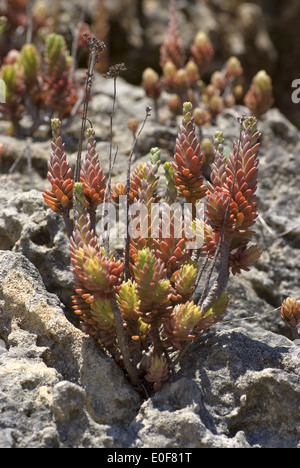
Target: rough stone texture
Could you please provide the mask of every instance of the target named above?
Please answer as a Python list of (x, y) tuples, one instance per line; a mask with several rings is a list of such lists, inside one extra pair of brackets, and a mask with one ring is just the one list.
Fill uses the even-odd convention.
[[(141, 404), (139, 397), (126, 383), (122, 372), (115, 363), (106, 357), (92, 340), (86, 337), (66, 319), (57, 297), (46, 291), (38, 271), (24, 256), (6, 251), (0, 251), (0, 335), (8, 350), (0, 355), (0, 363), (1, 412), (0, 419), (0, 446), (10, 440), (10, 446), (14, 447), (95, 446), (107, 444), (106, 424), (127, 425)], [(91, 440), (95, 424), (97, 424), (96, 439)], [(2, 441), (2, 430), (5, 436)]]
[(227, 331), (210, 333), (202, 343), (194, 345), (182, 363), (182, 368), (175, 381), (165, 386), (162, 391), (142, 405), (140, 412), (130, 429), (137, 431), (137, 446), (172, 447), (228, 447), (236, 448), (255, 447), (296, 447), (300, 437), (299, 386), (299, 367), (288, 366), (290, 349), (290, 341), (273, 333), (254, 330), (247, 331), (241, 327)]

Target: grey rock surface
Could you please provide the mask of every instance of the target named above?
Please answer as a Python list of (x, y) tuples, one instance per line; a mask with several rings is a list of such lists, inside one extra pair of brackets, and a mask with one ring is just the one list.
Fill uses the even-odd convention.
[(290, 364), (292, 355), (289, 340), (274, 334), (253, 329), (249, 331), (242, 328), (233, 328), (232, 330), (209, 333), (203, 341), (192, 346), (183, 362), (175, 381), (168, 384), (154, 397), (143, 404), (132, 428), (138, 431), (138, 446), (189, 447), (208, 448), (212, 447), (225, 448), (268, 447), (296, 447), (300, 440), (299, 425), (300, 420), (299, 401), (299, 363)]

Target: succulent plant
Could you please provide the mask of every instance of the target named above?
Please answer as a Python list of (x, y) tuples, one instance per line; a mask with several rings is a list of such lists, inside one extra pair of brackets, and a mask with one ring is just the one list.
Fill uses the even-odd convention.
[(200, 145), (195, 134), (194, 119), (192, 115), (192, 104), (187, 102), (183, 107), (183, 116), (181, 128), (176, 141), (176, 150), (174, 158), (173, 166), (175, 170), (175, 183), (179, 197), (184, 197), (188, 203), (193, 203), (206, 196), (206, 188), (203, 183), (202, 168), (202, 156), (200, 150)]
[(283, 302), (281, 306), (281, 318), (284, 323), (290, 327), (291, 327), (293, 335), (295, 339), (299, 339), (299, 334), (297, 328), (300, 323), (300, 303), (293, 297), (287, 297)]
[(249, 91), (246, 94), (244, 98), (244, 102), (251, 112), (255, 117), (259, 118), (272, 106), (274, 102), (272, 82), (271, 78), (264, 70), (260, 70), (253, 78)]
[(47, 176), (51, 186), (51, 190), (45, 189), (43, 196), (45, 201), (51, 209), (53, 211), (62, 215), (64, 219), (69, 236), (72, 234), (72, 227), (70, 223), (70, 211), (73, 206), (73, 186), (72, 171), (67, 160), (67, 156), (65, 152), (65, 145), (60, 134), (61, 124), (60, 119), (52, 119), (52, 133), (53, 137), (51, 147), (50, 159), (48, 163), (48, 172)]
[[(164, 102), (160, 97), (164, 90), (170, 95), (167, 105), (171, 120), (180, 115), (184, 102), (189, 101), (193, 105), (194, 123), (201, 130), (203, 126), (214, 123), (215, 117), (227, 108), (232, 108), (243, 101), (250, 111), (256, 118), (260, 118), (274, 103), (271, 78), (262, 70), (256, 74), (248, 91), (244, 96), (244, 69), (239, 59), (235, 56), (230, 56), (221, 69), (214, 70), (209, 77), (210, 70), (215, 53), (214, 46), (207, 33), (202, 30), (198, 31), (186, 52), (179, 33), (178, 10), (176, 0), (169, 0), (169, 25), (162, 45), (160, 49), (160, 60), (161, 74), (148, 67), (143, 74), (142, 83), (146, 94), (154, 100), (156, 118), (159, 119), (159, 103)], [(166, 119), (164, 111), (164, 120)]]
[(163, 44), (160, 50), (160, 65), (163, 66), (169, 61), (173, 63), (177, 69), (183, 67), (185, 59), (185, 54), (183, 45), (180, 37), (178, 25), (177, 12), (177, 6), (175, 0), (171, 0), (169, 8), (169, 24), (167, 33)]
[[(110, 196), (114, 203), (119, 203), (122, 195), (128, 200), (127, 236), (123, 253), (118, 258), (104, 246), (95, 230), (96, 208), (107, 202), (105, 178), (96, 149), (95, 131), (90, 127), (87, 131), (88, 139), (85, 159), (80, 165), (80, 181), (73, 180), (60, 133), (61, 123), (59, 119), (52, 119), (52, 142), (48, 173), (51, 190), (44, 191), (44, 199), (52, 210), (64, 216), (70, 240), (71, 269), (73, 276), (74, 294), (72, 298), (74, 311), (79, 317), (83, 331), (93, 337), (121, 366), (133, 385), (141, 392), (158, 391), (168, 378), (175, 364), (192, 341), (197, 339), (210, 327), (222, 319), (230, 298), (224, 293), (230, 273), (235, 274), (247, 269), (259, 258), (261, 251), (257, 245), (249, 245), (257, 216), (256, 197), (258, 169), (258, 157), (260, 134), (257, 130), (255, 117), (242, 119), (239, 140), (233, 144), (233, 150), (228, 157), (224, 155), (224, 140), (222, 132), (217, 133), (212, 144), (204, 141), (202, 149), (196, 134), (192, 103), (187, 101), (182, 108), (182, 123), (175, 144), (173, 160), (165, 162), (162, 169), (160, 148), (152, 148), (147, 161), (139, 161), (134, 170), (128, 172), (127, 184), (120, 182), (112, 185)], [(210, 258), (211, 264), (200, 298), (198, 291), (202, 272)], [(203, 172), (203, 160), (205, 156), (211, 165), (210, 181), (206, 181)], [(165, 200), (161, 200), (158, 189), (161, 172), (163, 175), (166, 189)], [(209, 279), (218, 259), (219, 271), (212, 285)], [(189, 241), (199, 236), (203, 242), (191, 247)], [(197, 217), (201, 205), (206, 206), (204, 219)], [(182, 212), (181, 198), (189, 209)], [(128, 229), (133, 221), (134, 230)], [(73, 209), (73, 221), (69, 216)], [(206, 260), (201, 264), (204, 255)]]
[(191, 53), (194, 58), (196, 63), (198, 66), (198, 71), (201, 75), (207, 71), (210, 65), (215, 52), (213, 46), (206, 33), (199, 31), (196, 35), (192, 44), (190, 48)]
[(76, 102), (77, 98), (77, 94), (75, 86), (73, 82), (70, 78), (70, 70), (72, 59), (67, 48), (64, 37), (58, 34), (52, 33), (47, 38), (45, 53), (45, 57), (46, 70), (44, 74), (42, 95), (43, 93), (43, 101), (46, 108), (50, 108), (53, 112), (57, 112), (60, 119), (62, 119), (70, 113)]
[[(3, 119), (11, 121), (13, 134), (30, 136), (44, 124), (48, 124), (51, 118), (67, 119), (71, 114), (78, 99), (77, 92), (78, 86), (71, 75), (71, 67), (72, 59), (67, 48), (65, 40), (62, 35), (52, 33), (47, 35), (44, 54), (39, 53), (36, 46), (30, 43), (25, 44), (20, 51), (11, 51), (5, 59), (0, 71), (1, 77), (6, 85), (7, 93), (5, 106), (1, 103), (0, 110)], [(31, 126), (21, 124), (24, 116), (30, 117), (32, 122)]]

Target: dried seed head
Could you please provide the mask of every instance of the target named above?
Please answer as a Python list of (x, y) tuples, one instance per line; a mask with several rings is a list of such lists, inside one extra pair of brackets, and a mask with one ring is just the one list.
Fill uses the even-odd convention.
[(124, 63), (120, 63), (114, 65), (109, 68), (108, 72), (103, 75), (105, 79), (106, 78), (110, 78), (115, 79), (119, 76), (122, 71), (126, 71), (127, 70), (125, 65)]
[(94, 36), (89, 35), (87, 32), (82, 35), (86, 38), (86, 41), (87, 45), (92, 53), (96, 53), (96, 62), (98, 62), (100, 58), (100, 53), (106, 49), (106, 47), (105, 43), (99, 40)]

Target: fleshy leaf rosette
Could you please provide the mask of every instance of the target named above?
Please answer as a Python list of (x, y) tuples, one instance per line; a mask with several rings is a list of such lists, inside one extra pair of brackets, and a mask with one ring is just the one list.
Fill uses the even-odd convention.
[(248, 270), (250, 266), (259, 258), (261, 251), (256, 245), (245, 249), (251, 237), (255, 233), (251, 228), (255, 223), (257, 216), (256, 196), (258, 169), (258, 159), (260, 134), (257, 130), (256, 125), (257, 121), (253, 116), (243, 120), (240, 143), (234, 142), (233, 151), (228, 158), (219, 150), (212, 166), (211, 181), (207, 183), (208, 191), (206, 212), (208, 220), (204, 230), (205, 234), (205, 244), (204, 249), (213, 255), (220, 234), (223, 228), (223, 222), (225, 218), (224, 235), (231, 238), (229, 264), (232, 269), (233, 274), (239, 273), (241, 269)]
[(18, 60), (18, 64), (22, 70), (22, 72), (24, 79), (24, 83), (26, 87), (26, 91), (31, 93), (37, 91), (37, 88), (33, 85), (37, 84), (37, 80), (40, 70), (40, 57), (38, 53), (37, 48), (32, 44), (25, 44), (22, 48)]
[(147, 96), (155, 100), (158, 99), (161, 94), (162, 90), (162, 86), (160, 78), (157, 72), (151, 68), (149, 67), (144, 70), (142, 77), (142, 85), (144, 89)]
[(171, 205), (176, 202), (177, 198), (177, 191), (175, 183), (175, 175), (174, 177), (175, 171), (171, 161), (166, 161), (163, 166), (164, 170), (165, 176), (166, 194), (165, 195), (166, 201), (168, 205)]
[(148, 382), (152, 382), (153, 384), (154, 391), (159, 391), (163, 382), (167, 380), (169, 376), (168, 371), (168, 365), (166, 357), (163, 355), (160, 356), (155, 354), (149, 358), (150, 363), (148, 372), (145, 376), (145, 378)]
[(210, 65), (215, 52), (213, 46), (206, 33), (200, 30), (196, 35), (192, 44), (190, 50), (199, 68), (201, 74), (205, 73), (208, 69)]
[(80, 180), (83, 185), (86, 206), (89, 213), (95, 212), (98, 205), (102, 203), (104, 199), (106, 185), (105, 184), (105, 176), (103, 175), (103, 171), (100, 165), (99, 155), (96, 151), (95, 129), (91, 128), (87, 130), (88, 137), (87, 148), (85, 159), (81, 167)]
[(300, 303), (293, 297), (289, 297), (284, 300), (282, 304), (280, 313), (282, 321), (287, 325), (291, 327), (293, 334), (295, 339), (299, 339), (300, 336), (298, 331), (297, 328), (300, 323)]
[(262, 253), (262, 249), (257, 245), (252, 245), (244, 249), (238, 249), (238, 251), (229, 255), (229, 263), (231, 267), (232, 274), (241, 273), (241, 270), (248, 271), (250, 270), (250, 266), (254, 264), (260, 257)]
[(166, 207), (163, 207), (161, 219), (159, 221), (158, 235), (157, 238), (153, 238), (153, 245), (155, 249), (155, 255), (163, 262), (166, 267), (167, 271), (169, 277), (185, 262), (190, 258), (190, 251), (186, 247), (186, 239), (184, 231), (184, 222), (182, 218), (182, 214), (180, 209), (171, 210)]
[(175, 170), (175, 183), (179, 197), (185, 197), (188, 203), (194, 203), (206, 196), (206, 187), (203, 182), (202, 169), (202, 156), (200, 150), (200, 145), (195, 134), (194, 119), (192, 115), (192, 105), (189, 101), (183, 104), (183, 115), (182, 124), (176, 142), (175, 152), (173, 166)]
[(141, 301), (139, 298), (137, 291), (137, 283), (131, 279), (121, 284), (116, 297), (119, 309), (120, 309), (124, 323), (124, 328), (133, 341), (135, 342), (141, 339), (144, 339), (148, 331), (148, 325), (142, 321), (140, 309), (139, 309)]
[(24, 85), (22, 71), (14, 64), (4, 64), (1, 69), (1, 78), (5, 84), (5, 103), (0, 104), (0, 109), (2, 113), (6, 116), (5, 118), (11, 121), (16, 126), (21, 119), (25, 110), (23, 100), (26, 90)]
[(272, 82), (271, 78), (264, 70), (260, 70), (253, 78), (249, 90), (246, 94), (244, 98), (244, 102), (254, 116), (258, 118), (270, 109), (274, 102)]
[(58, 113), (60, 119), (62, 119), (66, 116), (69, 115), (77, 100), (77, 92), (74, 83), (70, 78), (70, 70), (72, 59), (67, 48), (65, 40), (63, 36), (59, 34), (52, 33), (47, 37), (45, 55), (45, 71), (43, 75), (43, 81), (42, 100), (45, 107), (50, 109), (54, 112)]
[(154, 252), (148, 248), (145, 248), (137, 252), (137, 257), (132, 269), (134, 280), (137, 284), (136, 291), (138, 297), (140, 301), (139, 310), (142, 314), (141, 317), (144, 322), (150, 324), (162, 322), (171, 309), (170, 302), (171, 285), (166, 275), (166, 269), (164, 263), (155, 256)]
[(163, 335), (166, 341), (165, 346), (171, 346), (175, 349), (181, 350), (186, 343), (197, 338), (206, 330), (221, 320), (227, 307), (229, 299), (227, 295), (223, 293), (210, 309), (204, 313), (200, 306), (191, 301), (182, 302), (176, 305), (173, 310), (169, 320), (164, 324)]
[(166, 336), (168, 343), (172, 345), (176, 349), (182, 349), (183, 344), (188, 341), (196, 338), (194, 331), (202, 316), (201, 307), (197, 305), (192, 301), (187, 301), (187, 302), (178, 304), (174, 307), (169, 321), (164, 324), (164, 336)]
[(196, 328), (196, 332), (201, 333), (220, 321), (224, 315), (228, 305), (230, 298), (227, 294), (223, 292), (219, 297), (211, 306), (202, 316), (198, 323)]
[(170, 0), (169, 17), (169, 24), (167, 33), (163, 44), (160, 49), (160, 64), (162, 68), (167, 62), (172, 62), (177, 69), (183, 67), (185, 59), (185, 54), (183, 44), (179, 32), (177, 14), (177, 9), (176, 0)]
[(47, 177), (51, 185), (51, 190), (46, 189), (43, 194), (44, 199), (53, 212), (59, 213), (63, 216), (69, 235), (71, 235), (72, 229), (70, 223), (69, 214), (73, 204), (73, 186), (72, 171), (69, 165), (65, 151), (65, 145), (62, 141), (60, 134), (61, 123), (59, 119), (52, 119), (51, 123), (53, 139), (52, 137), (50, 159), (48, 162), (48, 172)]
[(190, 299), (193, 293), (197, 277), (197, 268), (191, 263), (186, 263), (178, 270), (171, 276), (171, 281), (174, 285), (174, 289), (176, 292), (176, 301), (181, 302), (188, 301), (186, 300)]

